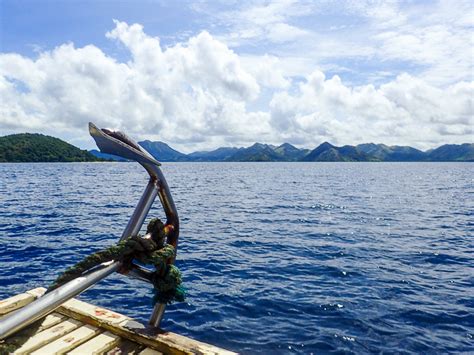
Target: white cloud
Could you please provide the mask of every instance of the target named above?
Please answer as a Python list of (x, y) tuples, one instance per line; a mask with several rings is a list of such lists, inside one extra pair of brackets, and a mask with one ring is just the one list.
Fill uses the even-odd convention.
[(474, 38), (472, 34), (472, 27), (474, 23), (474, 9), (471, 1), (459, 0), (455, 2), (442, 0), (437, 2), (419, 3), (406, 3), (394, 1), (359, 2), (354, 11), (366, 17), (370, 26), (366, 29), (368, 42), (374, 46), (375, 56), (381, 60), (403, 61), (413, 66), (417, 65), (422, 68), (420, 75), (428, 82), (439, 85), (450, 85), (461, 80), (472, 79), (473, 68), (472, 51), (474, 44)]
[[(329, 65), (349, 66), (356, 62), (354, 70), (362, 71), (361, 76), (374, 79), (374, 83), (379, 81), (370, 73), (383, 65), (390, 66), (395, 75), (407, 72), (421, 76), (427, 81), (436, 85), (450, 85), (462, 80), (473, 79), (472, 49), (474, 45), (472, 30), (474, 23), (474, 9), (470, 0), (457, 0), (454, 6), (452, 1), (405, 2), (386, 0), (347, 0), (308, 2), (303, 1), (280, 0), (271, 2), (240, 2), (236, 9), (212, 12), (203, 10), (203, 4), (199, 12), (207, 15), (216, 25), (217, 37), (231, 47), (237, 49), (241, 48), (248, 54), (261, 55), (263, 50), (278, 56), (281, 62), (289, 61), (311, 62), (312, 68), (323, 68)], [(308, 74), (307, 66), (302, 66), (283, 73), (290, 75), (304, 76)]]
[[(217, 21), (225, 24), (229, 29), (229, 33), (223, 34), (222, 39), (229, 45), (237, 46), (246, 43), (269, 42), (282, 44), (302, 39), (309, 36), (310, 32), (295, 25), (288, 23), (289, 19), (294, 18), (307, 14), (309, 9), (314, 6), (300, 1), (290, 0), (279, 0), (275, 1), (259, 3), (243, 4), (240, 9), (219, 13)], [(200, 11), (204, 11), (201, 7)]]
[[(0, 58), (2, 131), (39, 130), (58, 133), (84, 130), (88, 121), (93, 121), (101, 125), (125, 130), (140, 137), (153, 137), (171, 141), (212, 144), (212, 139), (222, 144), (225, 137), (258, 137), (268, 130), (265, 120), (268, 115), (256, 113), (249, 114), (245, 112), (246, 103), (258, 97), (261, 88), (254, 76), (243, 69), (238, 56), (207, 33), (203, 32), (184, 43), (162, 50), (158, 39), (144, 34), (142, 26), (116, 22), (116, 28), (107, 34), (109, 38), (118, 40), (132, 53), (132, 59), (126, 63), (120, 63), (92, 45), (77, 49), (71, 44), (62, 45), (49, 52), (44, 52), (35, 60), (12, 54), (1, 54)], [(17, 82), (28, 89), (23, 92), (19, 91)]]
[(271, 41), (276, 43), (283, 42), (281, 43), (293, 41), (306, 36), (310, 33), (297, 27), (284, 23), (277, 23), (273, 25), (268, 29), (267, 38)]
[(446, 140), (445, 134), (453, 135), (448, 140), (459, 142), (473, 141), (474, 114), (473, 110), (474, 94), (474, 83), (460, 82), (445, 89), (440, 89), (407, 74), (400, 75), (396, 80), (377, 88), (371, 85), (352, 87), (345, 86), (337, 75), (327, 80), (322, 72), (316, 71), (307, 77), (305, 82), (301, 83), (296, 93), (281, 92), (275, 95), (270, 104), (272, 116), (272, 124), (281, 131), (286, 139), (298, 139), (305, 142), (318, 142), (328, 140), (341, 144), (371, 142), (381, 142), (389, 144), (409, 144), (423, 148), (433, 147), (433, 143), (440, 143)]
[(265, 55), (261, 56), (241, 56), (240, 59), (245, 70), (252, 74), (261, 85), (271, 88), (287, 88), (290, 86), (290, 82), (284, 74), (284, 69), (280, 60), (274, 56)]
[[(106, 35), (122, 44), (132, 55), (128, 62), (120, 62), (93, 45), (77, 48), (71, 43), (61, 45), (51, 51), (44, 51), (34, 60), (15, 54), (0, 54), (0, 128), (2, 134), (25, 131), (42, 132), (64, 137), (86, 137), (87, 122), (92, 121), (102, 126), (124, 130), (140, 140), (146, 138), (166, 141), (182, 151), (211, 148), (224, 145), (242, 145), (260, 141), (271, 143), (281, 143), (285, 141), (313, 148), (325, 139), (341, 145), (371, 141), (393, 144), (410, 144), (427, 149), (441, 143), (472, 141), (474, 83), (462, 81), (443, 87), (437, 86), (424, 79), (405, 74), (377, 88), (372, 85), (352, 86), (343, 83), (337, 75), (329, 79), (320, 71), (315, 71), (302, 81), (286, 76), (291, 63), (270, 55), (240, 56), (205, 31), (185, 41), (166, 48), (161, 47), (159, 38), (148, 36), (138, 24), (131, 25), (116, 21), (115, 28)], [(264, 100), (269, 94), (269, 108), (250, 112), (249, 103)]]

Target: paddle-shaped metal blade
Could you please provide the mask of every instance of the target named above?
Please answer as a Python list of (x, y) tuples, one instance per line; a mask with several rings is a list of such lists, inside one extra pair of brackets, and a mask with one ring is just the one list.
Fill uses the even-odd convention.
[(161, 165), (155, 158), (126, 135), (121, 132), (115, 132), (99, 128), (90, 122), (89, 125), (89, 132), (94, 139), (101, 152), (104, 153), (116, 155), (128, 159), (136, 161), (140, 163), (151, 164), (159, 166)]

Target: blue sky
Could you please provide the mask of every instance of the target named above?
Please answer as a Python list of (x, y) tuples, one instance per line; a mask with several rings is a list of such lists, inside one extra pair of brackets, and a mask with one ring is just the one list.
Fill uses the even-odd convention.
[(278, 144), (287, 141), (299, 146), (312, 147), (327, 140), (337, 144), (354, 144), (371, 141), (430, 148), (438, 144), (472, 141), (473, 111), (473, 5), (468, 1), (235, 1), (9, 1), (1, 0), (0, 44), (1, 104), (0, 134), (33, 131), (56, 135), (82, 147), (92, 147), (84, 125), (88, 120), (129, 132), (137, 138), (162, 140), (184, 151), (213, 148), (223, 145), (246, 145), (256, 141)]
[(108, 53), (113, 54), (117, 53), (117, 48), (105, 38), (105, 33), (113, 27), (113, 18), (130, 23), (140, 23), (146, 27), (150, 35), (159, 36), (166, 41), (167, 36), (174, 42), (177, 33), (184, 31), (194, 31), (198, 30), (195, 23), (198, 19), (195, 12), (191, 11), (185, 3), (149, 1), (84, 1), (80, 0), (64, 1), (42, 1), (34, 0), (6, 1), (2, 0), (1, 4), (2, 8), (2, 52), (14, 52), (34, 57), (37, 49), (50, 50), (62, 43), (73, 42), (78, 47), (93, 43)]

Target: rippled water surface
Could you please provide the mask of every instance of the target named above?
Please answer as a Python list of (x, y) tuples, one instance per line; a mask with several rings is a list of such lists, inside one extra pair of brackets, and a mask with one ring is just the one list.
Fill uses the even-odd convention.
[[(187, 302), (168, 306), (163, 328), (243, 353), (413, 352), (418, 353), (474, 352), (474, 164), (449, 163), (167, 163), (163, 167), (180, 213), (182, 225), (177, 264), (183, 272), (188, 295)], [(50, 283), (60, 271), (92, 252), (116, 242), (146, 184), (146, 172), (135, 163), (71, 163), (67, 164), (0, 164), (0, 298)], [(113, 275), (80, 296), (85, 300), (146, 321), (151, 310), (149, 285), (120, 275)], [(149, 216), (163, 216), (158, 200)]]

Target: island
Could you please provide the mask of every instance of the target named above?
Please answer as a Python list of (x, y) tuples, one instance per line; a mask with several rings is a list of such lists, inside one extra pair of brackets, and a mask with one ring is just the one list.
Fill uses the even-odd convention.
[(60, 139), (53, 137), (35, 133), (21, 133), (0, 137), (0, 162), (84, 162), (103, 161), (104, 159), (99, 158), (90, 153), (86, 150), (82, 150)]

